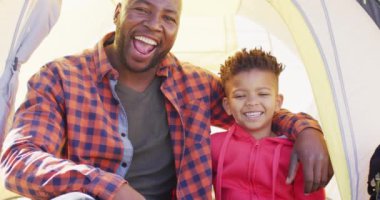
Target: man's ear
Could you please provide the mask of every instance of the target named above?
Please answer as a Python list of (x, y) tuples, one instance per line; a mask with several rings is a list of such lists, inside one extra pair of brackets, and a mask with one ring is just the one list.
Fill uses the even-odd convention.
[(114, 12), (114, 16), (113, 21), (116, 26), (117, 21), (120, 16), (121, 8), (122, 8), (122, 4), (119, 2), (116, 7)]
[(229, 106), (228, 98), (226, 97), (224, 97), (223, 100), (223, 107), (227, 114), (230, 115), (232, 114)]
[(282, 94), (278, 94), (276, 97), (275, 103), (276, 103), (275, 107), (275, 111), (277, 112), (281, 109), (283, 102), (283, 98), (284, 98)]

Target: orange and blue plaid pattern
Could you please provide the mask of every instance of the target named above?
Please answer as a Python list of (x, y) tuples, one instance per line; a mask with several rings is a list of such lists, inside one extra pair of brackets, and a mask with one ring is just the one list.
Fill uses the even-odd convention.
[[(118, 74), (108, 61), (103, 46), (106, 40), (112, 37), (112, 33), (104, 37), (95, 48), (85, 51), (79, 55), (65, 57), (48, 64), (29, 80), (26, 100), (16, 112), (12, 130), (7, 136), (1, 161), (1, 169), (6, 178), (5, 183), (7, 188), (28, 197), (36, 199), (48, 199), (61, 194), (73, 191), (80, 191), (101, 199), (112, 199), (117, 189), (126, 181), (116, 173), (122, 163), (125, 148), (119, 126), (119, 117), (122, 111), (119, 101), (113, 96), (110, 81), (118, 79)], [(177, 187), (175, 191), (177, 199), (211, 199), (211, 191), (212, 179), (210, 146), (210, 125), (226, 127), (232, 124), (232, 119), (223, 111), (222, 104), (223, 90), (217, 77), (203, 69), (179, 64), (175, 57), (169, 54), (162, 62), (156, 74), (163, 77), (161, 90), (165, 97), (170, 135), (172, 140), (177, 177)], [(303, 114), (295, 115), (283, 109), (274, 120), (276, 130), (293, 135), (308, 127), (320, 129), (316, 121)]]

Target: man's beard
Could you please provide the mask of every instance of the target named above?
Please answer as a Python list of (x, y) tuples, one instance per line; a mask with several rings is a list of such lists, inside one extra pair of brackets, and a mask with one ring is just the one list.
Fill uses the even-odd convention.
[[(152, 69), (153, 68), (157, 67), (166, 56), (169, 51), (165, 51), (153, 56), (152, 60), (144, 67), (142, 68), (134, 68), (128, 64), (125, 55), (125, 50), (124, 52), (125, 47), (124, 43), (121, 47), (119, 44), (118, 48), (119, 58), (123, 66), (128, 70), (135, 73), (141, 73), (146, 72)], [(125, 42), (124, 38), (121, 39)]]
[(153, 58), (145, 67), (141, 68), (134, 68), (128, 64), (122, 53), (120, 56), (121, 62), (125, 68), (129, 71), (136, 73), (141, 73), (146, 72), (159, 65), (164, 57), (165, 57), (166, 53), (163, 55), (157, 55), (153, 57)]

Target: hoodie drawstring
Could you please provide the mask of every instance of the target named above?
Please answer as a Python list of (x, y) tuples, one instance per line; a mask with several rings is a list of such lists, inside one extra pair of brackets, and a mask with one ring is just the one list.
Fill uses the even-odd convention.
[(226, 136), (221, 147), (221, 148), (218, 160), (217, 169), (216, 186), (215, 191), (216, 189), (216, 199), (221, 200), (222, 182), (223, 165), (225, 156), (227, 149), (228, 144), (231, 139), (232, 135), (235, 130), (235, 126), (232, 126), (228, 131)]
[(275, 200), (276, 183), (278, 170), (279, 166), (280, 155), (281, 153), (281, 149), (283, 145), (281, 143), (277, 145), (274, 152), (274, 155), (272, 171), (272, 186), (273, 184), (272, 191), (272, 199)]

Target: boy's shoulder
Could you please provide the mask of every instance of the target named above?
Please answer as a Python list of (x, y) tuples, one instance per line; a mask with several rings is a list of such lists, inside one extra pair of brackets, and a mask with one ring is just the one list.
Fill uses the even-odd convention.
[(218, 132), (211, 134), (211, 140), (219, 140), (224, 139), (227, 135), (228, 132), (226, 131), (221, 131), (223, 132)]
[(227, 131), (223, 131), (225, 132), (220, 132), (211, 134), (211, 152), (213, 163), (217, 161), (219, 156), (220, 151), (224, 141), (227, 135)]
[(228, 132), (226, 131), (222, 131), (224, 132), (219, 132), (211, 134), (211, 146), (218, 146), (218, 147), (222, 145), (223, 142), (226, 137)]

